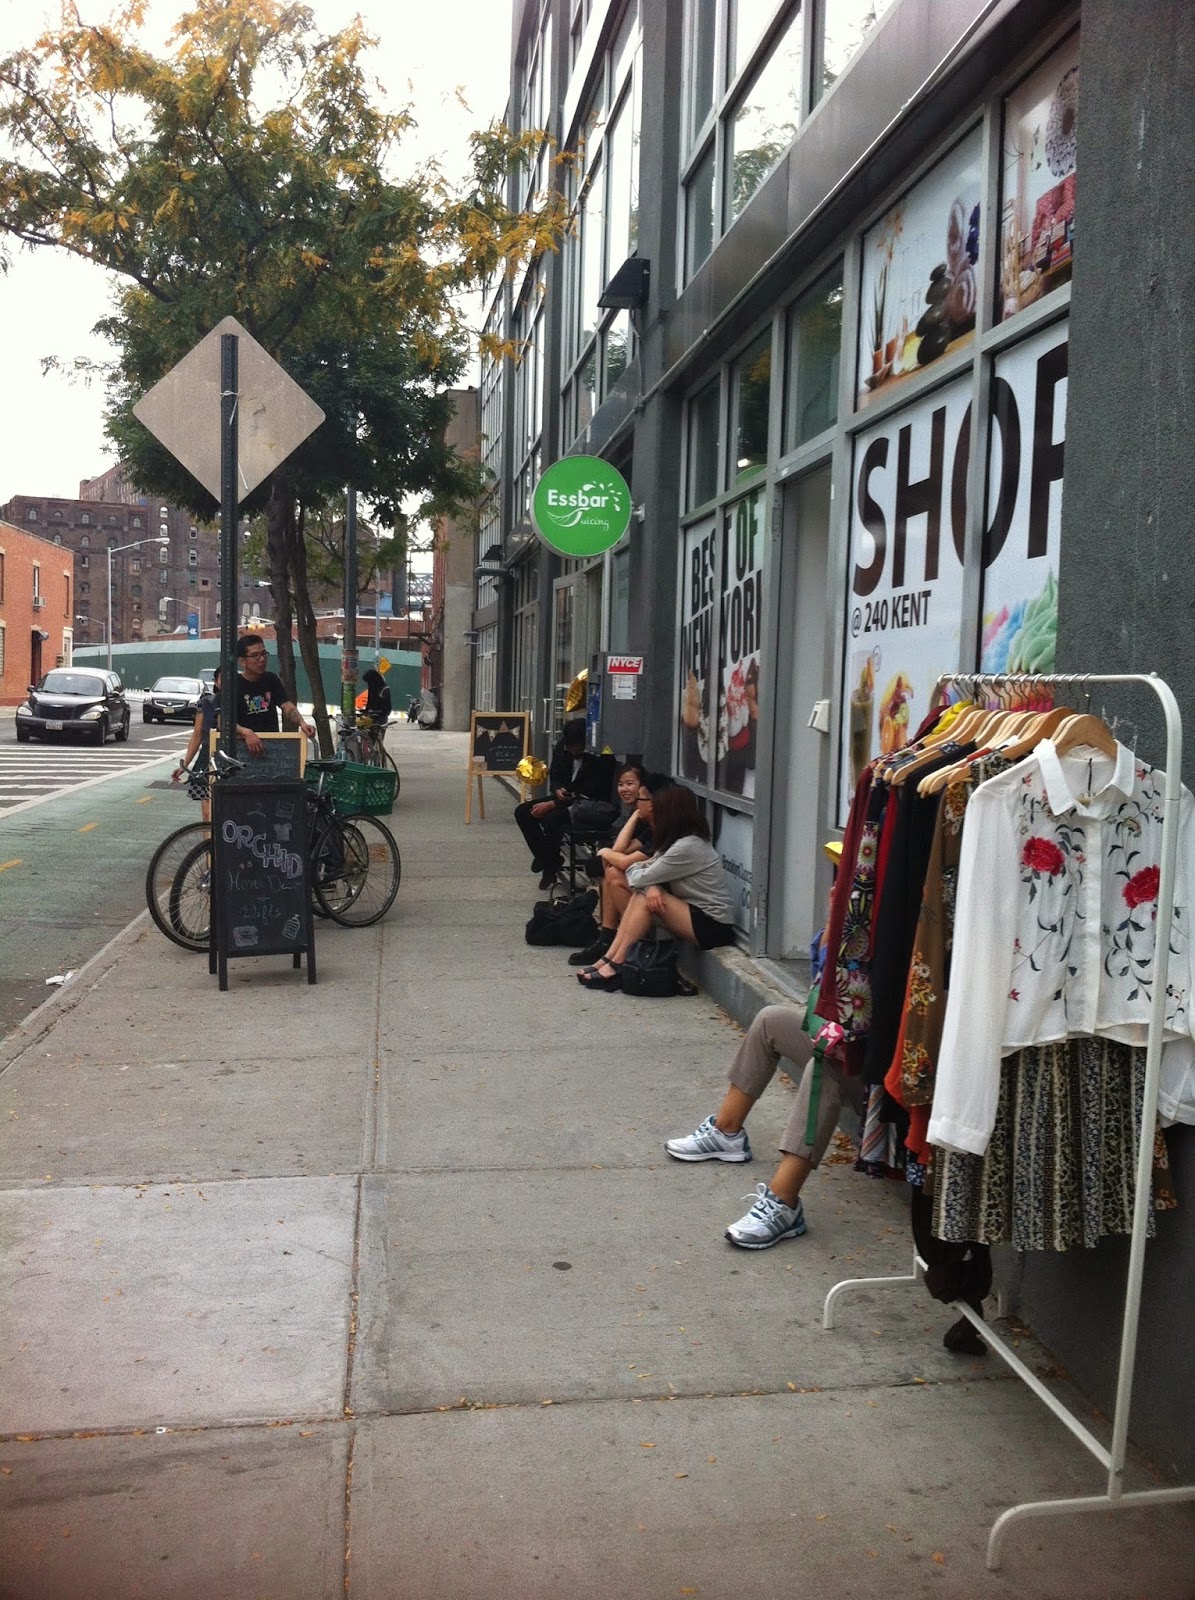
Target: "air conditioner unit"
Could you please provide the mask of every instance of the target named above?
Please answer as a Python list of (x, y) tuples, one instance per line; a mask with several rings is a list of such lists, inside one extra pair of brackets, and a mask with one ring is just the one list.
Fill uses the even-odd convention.
[(36, 593), (33, 597), (33, 609), (38, 610), (43, 609), (45, 602), (45, 596)]

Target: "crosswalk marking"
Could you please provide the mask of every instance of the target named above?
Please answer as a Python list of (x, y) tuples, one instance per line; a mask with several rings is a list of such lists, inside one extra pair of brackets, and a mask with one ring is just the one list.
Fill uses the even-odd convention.
[(177, 750), (167, 752), (135, 746), (90, 751), (61, 747), (48, 747), (32, 750), (27, 746), (0, 745), (0, 818), (8, 818), (64, 794), (73, 793), (119, 777), (129, 772), (143, 771), (174, 762), (188, 731), (181, 728), (172, 737)]

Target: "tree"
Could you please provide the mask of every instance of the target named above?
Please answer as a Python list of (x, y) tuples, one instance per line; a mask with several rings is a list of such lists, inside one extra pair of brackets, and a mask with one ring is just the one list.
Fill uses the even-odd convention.
[(113, 345), (106, 429), (139, 485), (210, 519), (219, 507), (132, 416), (131, 405), (225, 315), (233, 314), (324, 410), (327, 420), (242, 506), (246, 515), (263, 514), (282, 677), (294, 685), (292, 627), (296, 625), (326, 749), (330, 741), (320, 679), (305, 534), (308, 519), (329, 512), (352, 483), (385, 525), (396, 526), (411, 496), (441, 507), (477, 498), (481, 470), (444, 443), (452, 402), (446, 391), (464, 372), (471, 338), (461, 296), (479, 282), (558, 245), (566, 204), (555, 189), (521, 212), (503, 199), (510, 168), (541, 141), (536, 133), (513, 136), (497, 123), (471, 137), (469, 179), (452, 186), (433, 165), (399, 181), (392, 170), (411, 113), (380, 110), (363, 63), (372, 42), (359, 21), (332, 36), (318, 33), (309, 7), (270, 0), (200, 0), (180, 18), (165, 58), (140, 45), (142, 0), (129, 0), (108, 24), (88, 25), (68, 2), (61, 27), (0, 62), (0, 128), (15, 156), (0, 162), (0, 234), (27, 245), (59, 247), (109, 268), (123, 279), (111, 314), (99, 326)]

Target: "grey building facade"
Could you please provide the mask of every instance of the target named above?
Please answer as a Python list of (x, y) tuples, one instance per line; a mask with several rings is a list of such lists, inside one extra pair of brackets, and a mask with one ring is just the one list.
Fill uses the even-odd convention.
[[(859, 764), (907, 741), (943, 672), (1157, 672), (1195, 709), (1189, 517), (1193, 467), (1185, 395), (1195, 340), (1194, 163), (1176, 107), (1193, 103), (1195, 12), (1166, 0), (1126, 18), (1106, 0), (525, 0), (515, 5), (509, 119), (551, 135), (519, 181), (527, 194), (554, 178), (567, 184), (575, 224), (561, 251), (493, 292), (487, 328), (520, 347), (521, 360), (485, 362), (481, 384), (482, 451), (495, 485), (481, 513), (474, 613), (473, 705), (529, 711), (542, 748), (560, 724), (565, 687), (601, 650), (643, 656), (636, 699), (609, 716), (598, 736), (681, 774), (706, 800), (723, 860), (739, 884), (742, 948), (774, 979), (800, 993), (829, 881), (820, 842), (843, 823)], [(1147, 1260), (1133, 1432), (1164, 1471), (1191, 1474), (1195, 1457), (1181, 1343), (1195, 1292), (1195, 1134), (1181, 1126), (1168, 1135), (1181, 1209), (1161, 1217)], [(1095, 1251), (1005, 1259), (1001, 1269), (1028, 1319), (1099, 1405), (1111, 1403), (1125, 1252), (1108, 1243)], [(625, 473), (636, 511), (624, 543), (592, 563), (564, 561), (535, 539), (529, 497), (541, 468), (569, 452), (602, 456)], [(1165, 752), (1153, 706), (1102, 692), (1094, 703), (1149, 762)], [(650, 266), (643, 300), (617, 294), (619, 270), (630, 257)]]

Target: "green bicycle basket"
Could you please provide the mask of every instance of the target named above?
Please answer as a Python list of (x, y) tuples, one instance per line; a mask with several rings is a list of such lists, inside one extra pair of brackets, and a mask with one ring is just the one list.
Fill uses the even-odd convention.
[[(341, 815), (364, 815), (383, 816), (392, 814), (399, 775), (394, 771), (351, 762), (347, 762), (337, 770), (324, 774), (323, 794), (331, 800), (334, 811)], [(307, 781), (312, 788), (318, 785), (320, 772), (308, 771)]]

